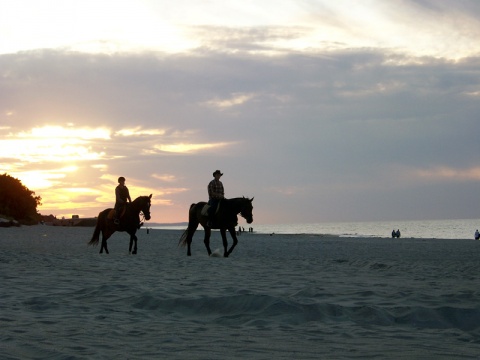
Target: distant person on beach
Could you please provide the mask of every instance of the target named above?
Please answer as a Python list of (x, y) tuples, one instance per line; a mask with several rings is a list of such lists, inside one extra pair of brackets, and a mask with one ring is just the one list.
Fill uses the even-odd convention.
[(397, 229), (396, 233), (396, 237), (399, 238), (400, 238), (401, 234), (399, 229)]
[(221, 199), (224, 199), (224, 189), (223, 184), (220, 180), (220, 177), (224, 175), (220, 170), (216, 170), (213, 174), (214, 179), (209, 182), (208, 187), (208, 191), (209, 199), (208, 204), (211, 206), (208, 210), (209, 220), (210, 224), (214, 214)]
[(475, 240), (479, 240), (480, 238), (480, 234), (478, 230), (478, 228), (475, 232)]
[(128, 188), (124, 185), (126, 180), (123, 176), (118, 178), (118, 182), (119, 184), (115, 189), (116, 202), (115, 203), (115, 218), (114, 223), (118, 225), (119, 223), (119, 219), (123, 208), (127, 202), (131, 202), (131, 199)]

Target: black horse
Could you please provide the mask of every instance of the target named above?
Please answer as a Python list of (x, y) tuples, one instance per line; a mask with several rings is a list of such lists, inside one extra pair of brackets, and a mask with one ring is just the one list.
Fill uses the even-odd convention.
[[(202, 210), (207, 202), (199, 202), (190, 206), (189, 215), (189, 223), (187, 228), (180, 238), (179, 245), (183, 246), (188, 245), (187, 255), (191, 257), (191, 244), (193, 236), (199, 224), (203, 226), (205, 234), (204, 241), (209, 257), (212, 253), (210, 246), (210, 241), (211, 229), (220, 229), (224, 248), (224, 257), (228, 257), (232, 252), (238, 242), (235, 231), (235, 228), (238, 223), (237, 213), (240, 214), (250, 225), (253, 221), (253, 217), (252, 212), (253, 208), (252, 203), (253, 199), (243, 198), (224, 199), (220, 202), (220, 206), (217, 213), (214, 217), (213, 224), (207, 226), (208, 217), (202, 214)], [(233, 242), (232, 246), (227, 250), (228, 244), (226, 234), (226, 229), (230, 232)]]
[[(142, 224), (140, 220), (140, 212), (142, 212), (145, 220), (151, 220), (150, 211), (152, 194), (149, 196), (141, 196), (137, 198), (131, 203), (127, 203), (124, 213), (120, 216), (120, 222), (117, 226), (114, 222), (114, 217), (112, 213), (113, 209), (110, 208), (106, 209), (99, 213), (95, 230), (88, 245), (98, 245), (100, 232), (102, 233), (102, 240), (100, 253), (103, 253), (104, 248), (107, 255), (109, 252), (107, 246), (107, 239), (111, 237), (115, 231), (120, 231), (121, 232), (126, 231), (130, 236), (129, 254), (137, 254), (137, 242), (136, 231), (140, 228)], [(133, 242), (134, 242), (133, 252), (132, 250)]]

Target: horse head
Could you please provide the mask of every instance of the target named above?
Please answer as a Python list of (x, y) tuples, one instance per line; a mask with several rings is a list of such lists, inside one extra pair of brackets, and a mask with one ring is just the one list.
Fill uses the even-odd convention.
[(152, 194), (148, 195), (150, 196), (141, 196), (134, 200), (135, 207), (138, 212), (142, 212), (144, 216), (147, 221), (151, 219), (150, 211)]
[(246, 220), (249, 225), (253, 222), (253, 207), (252, 202), (254, 198), (250, 199), (244, 197), (240, 200), (242, 200), (242, 207), (240, 213), (241, 216)]

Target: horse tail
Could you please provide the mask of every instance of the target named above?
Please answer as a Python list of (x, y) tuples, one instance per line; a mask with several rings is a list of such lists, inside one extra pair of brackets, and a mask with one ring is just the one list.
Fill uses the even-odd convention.
[(181, 238), (180, 238), (178, 246), (185, 247), (187, 244), (188, 228), (182, 233)]
[(196, 230), (195, 221), (195, 213), (192, 211), (193, 207), (197, 204), (193, 203), (190, 207), (189, 212), (189, 221), (187, 229), (185, 230), (180, 238), (178, 246), (184, 247), (187, 245), (189, 234), (192, 230)]
[(104, 221), (104, 216), (103, 212), (100, 212), (97, 219), (97, 223), (93, 234), (91, 239), (88, 243), (88, 245), (90, 245), (97, 246), (99, 242), (99, 237), (101, 230), (102, 226), (101, 225)]

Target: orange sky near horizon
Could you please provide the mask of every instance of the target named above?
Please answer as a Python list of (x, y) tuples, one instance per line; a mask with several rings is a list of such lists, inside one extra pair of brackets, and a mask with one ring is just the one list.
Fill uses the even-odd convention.
[[(69, 218), (78, 214), (81, 218), (97, 216), (100, 211), (113, 205), (115, 201), (114, 191), (119, 175), (110, 173), (109, 161), (123, 156), (108, 154), (108, 142), (114, 137), (158, 136), (164, 134), (164, 130), (135, 128), (123, 129), (116, 132), (104, 127), (94, 128), (83, 127), (78, 128), (71, 124), (67, 127), (57, 126), (42, 126), (15, 134), (9, 133), (5, 139), (0, 139), (0, 151), (3, 157), (16, 160), (1, 164), (5, 172), (18, 179), (29, 189), (42, 198), (42, 204), (38, 208), (39, 213), (46, 215), (52, 214), (58, 218)], [(155, 217), (155, 208), (161, 209), (161, 222), (178, 222), (184, 220), (186, 210), (182, 207), (175, 206), (169, 196), (189, 190), (170, 186), (176, 180), (174, 175), (153, 173), (149, 176), (158, 181), (159, 187), (148, 186), (143, 180), (132, 177), (127, 179), (127, 185), (130, 189), (132, 200), (139, 196), (152, 194), (152, 217), (160, 222), (159, 216)], [(151, 151), (154, 153), (160, 151), (181, 154), (185, 154), (205, 149), (220, 148), (228, 145), (224, 143), (202, 144), (190, 144), (181, 142), (167, 145), (153, 145)]]

